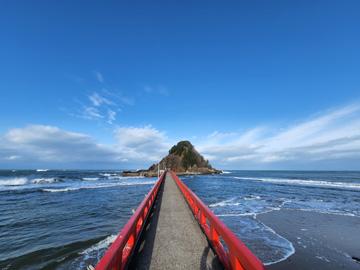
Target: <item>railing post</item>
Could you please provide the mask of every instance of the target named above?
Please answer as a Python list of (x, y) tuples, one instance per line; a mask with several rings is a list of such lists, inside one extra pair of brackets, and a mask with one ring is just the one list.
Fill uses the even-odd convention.
[(231, 249), (228, 254), (229, 254), (229, 258), (231, 267), (232, 270), (245, 270), (241, 265), (239, 261), (235, 255), (231, 252)]
[[(183, 195), (195, 217), (204, 231), (212, 246), (226, 269), (243, 270), (245, 264), (248, 270), (265, 270), (264, 266), (258, 258), (240, 241), (232, 231), (227, 228), (225, 224), (200, 200), (177, 176), (174, 172), (170, 172)], [(241, 259), (234, 254), (241, 254)], [(223, 245), (225, 242), (226, 248)]]

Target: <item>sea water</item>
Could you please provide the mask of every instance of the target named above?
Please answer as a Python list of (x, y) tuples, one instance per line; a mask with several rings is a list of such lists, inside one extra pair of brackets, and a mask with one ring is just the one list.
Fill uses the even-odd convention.
[[(114, 240), (117, 234), (155, 182), (156, 178), (122, 177), (120, 171), (59, 171), (43, 170), (13, 171), (0, 171), (0, 269), (82, 269), (90, 264), (95, 265), (106, 249)], [(271, 264), (285, 259), (296, 251), (291, 242), (257, 219), (257, 215), (283, 209), (294, 209), (339, 215), (360, 216), (360, 172), (313, 172), (291, 171), (228, 171), (222, 175), (194, 176), (183, 177), (184, 182), (234, 231), (265, 264)]]

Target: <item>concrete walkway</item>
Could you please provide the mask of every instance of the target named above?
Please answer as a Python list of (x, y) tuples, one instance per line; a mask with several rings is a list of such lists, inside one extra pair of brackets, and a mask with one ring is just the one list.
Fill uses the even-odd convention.
[(142, 237), (135, 252), (131, 263), (128, 269), (223, 269), (217, 258), (214, 254), (204, 234), (201, 230), (178, 187), (169, 172), (167, 173), (165, 181), (160, 191), (153, 211), (146, 226)]

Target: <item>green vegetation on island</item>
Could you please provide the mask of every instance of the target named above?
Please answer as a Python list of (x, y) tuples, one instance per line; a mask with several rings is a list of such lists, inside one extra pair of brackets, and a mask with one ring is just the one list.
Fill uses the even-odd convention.
[(169, 154), (165, 157), (157, 164), (153, 164), (148, 170), (128, 171), (124, 171), (122, 175), (129, 176), (147, 176), (149, 177), (156, 176), (158, 171), (158, 167), (160, 166), (160, 170), (166, 169), (170, 169), (178, 174), (217, 174), (222, 172), (222, 171), (214, 169), (210, 164), (195, 148), (189, 141), (180, 141), (169, 150)]

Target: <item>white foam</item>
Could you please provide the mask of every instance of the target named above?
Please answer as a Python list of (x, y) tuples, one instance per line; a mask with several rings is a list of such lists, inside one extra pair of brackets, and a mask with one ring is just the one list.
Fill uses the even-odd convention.
[(295, 249), (293, 245), (289, 240), (275, 232), (275, 230), (274, 230), (263, 223), (259, 221), (259, 223), (260, 223), (267, 228), (267, 229), (278, 237), (289, 243), (288, 244), (290, 249), (287, 254), (284, 255), (281, 259), (274, 261), (265, 262), (264, 265), (268, 265), (275, 264), (277, 263), (285, 260), (295, 253)]
[(222, 171), (222, 174), (231, 174), (231, 172), (227, 171)]
[(333, 182), (321, 180), (317, 181), (318, 180), (293, 179), (288, 179), (268, 178), (264, 178), (244, 177), (233, 177), (236, 179), (257, 181), (266, 182), (278, 184), (291, 185), (302, 185), (306, 186), (323, 187), (331, 187), (348, 189), (352, 189), (359, 190), (360, 188), (360, 183), (338, 182)]
[(229, 199), (215, 203), (209, 205), (210, 208), (218, 207), (231, 206), (237, 206), (241, 204), (239, 202), (235, 202), (233, 201), (237, 198), (232, 198), (230, 199)]
[(33, 179), (32, 182), (34, 184), (45, 184), (58, 182), (59, 181), (55, 178), (35, 178), (37, 179)]
[(108, 183), (100, 184), (92, 186), (88, 186), (70, 187), (65, 188), (49, 189), (42, 189), (42, 191), (47, 192), (65, 192), (81, 190), (88, 189), (93, 189), (106, 188), (120, 186), (127, 186), (146, 185), (151, 185), (155, 183), (154, 181), (148, 181), (144, 182), (130, 182), (112, 183)]
[(59, 189), (42, 189), (42, 191), (47, 192), (62, 192), (73, 191), (81, 189), (79, 188), (63, 188)]
[(257, 214), (255, 213), (238, 213), (236, 214), (219, 214), (216, 216), (221, 217), (229, 217), (244, 216), (254, 216)]
[(245, 199), (243, 200), (257, 200), (261, 199), (261, 197), (256, 195), (251, 195), (243, 198)]
[(317, 259), (324, 261), (328, 263), (330, 263), (330, 260), (324, 256), (316, 256)]
[(47, 172), (49, 170), (47, 169), (38, 169), (35, 171), (40, 172)]
[(109, 177), (110, 176), (117, 176), (117, 174), (115, 173), (100, 173), (101, 176)]
[(111, 235), (90, 247), (84, 250), (79, 253), (81, 255), (89, 255), (89, 254), (106, 248), (116, 240), (117, 235)]
[(273, 211), (277, 211), (281, 210), (281, 208), (273, 207), (266, 210), (258, 212), (253, 212), (241, 213), (237, 213), (221, 214), (217, 214), (218, 217), (228, 217), (245, 216), (251, 216), (255, 218), (257, 218), (257, 214), (258, 215), (269, 213)]
[(13, 177), (15, 178), (11, 178), (1, 179), (0, 181), (0, 185), (5, 186), (16, 186), (25, 185), (28, 181), (29, 180), (25, 177)]
[[(241, 202), (235, 202), (236, 198), (234, 197), (229, 199), (215, 203), (209, 205), (210, 208), (218, 207), (233, 206), (237, 206), (241, 204)], [(256, 195), (250, 195), (242, 198), (245, 200), (260, 200), (261, 198), (260, 196)]]
[(324, 214), (332, 215), (349, 216), (353, 217), (357, 216), (356, 214), (352, 213), (336, 211), (337, 210), (327, 210), (312, 208), (294, 208), (294, 210), (302, 211), (307, 212), (314, 212)]
[(82, 179), (82, 180), (87, 181), (95, 181), (99, 179), (98, 177), (85, 177), (83, 178)]

